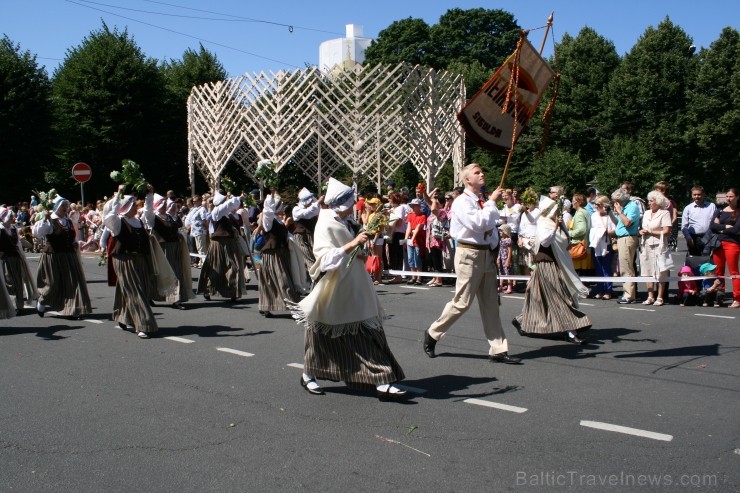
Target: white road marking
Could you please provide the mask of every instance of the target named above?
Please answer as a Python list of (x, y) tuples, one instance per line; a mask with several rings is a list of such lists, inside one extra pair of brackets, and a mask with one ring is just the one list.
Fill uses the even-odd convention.
[(44, 314), (46, 315), (57, 316), (61, 316), (61, 313), (57, 311), (45, 311)]
[(509, 295), (505, 295), (501, 297), (511, 299), (523, 300), (526, 299), (522, 296), (515, 296)]
[(593, 304), (585, 303), (581, 302), (579, 302), (579, 305), (588, 306), (596, 306)]
[(167, 336), (163, 338), (166, 339), (177, 342), (184, 343), (193, 343), (196, 341), (185, 338), (174, 336)]
[(656, 311), (654, 309), (636, 308), (621, 307), (619, 308), (624, 310), (641, 311), (645, 311), (652, 312)]
[(299, 363), (290, 363), (286, 366), (303, 370), (304, 366), (303, 364)]
[(463, 402), (482, 406), (489, 407), (512, 412), (519, 413), (525, 413), (528, 409), (520, 407), (503, 404), (484, 400), (480, 399), (471, 398), (469, 399), (465, 399)]
[(581, 420), (579, 425), (586, 427), (608, 431), (610, 431), (648, 438), (663, 441), (672, 441), (673, 436), (634, 428), (594, 421)]
[(414, 286), (408, 285), (403, 285), (400, 287), (408, 289), (424, 290), (428, 290), (431, 288), (427, 287)]
[(104, 322), (100, 320), (94, 319), (82, 319), (82, 321), (89, 322), (95, 324), (103, 324)]
[(250, 357), (255, 355), (254, 354), (229, 348), (215, 348), (219, 351), (229, 353), (246, 357)]
[(714, 315), (706, 314), (694, 314), (695, 316), (706, 317), (718, 318), (729, 319), (735, 319), (735, 317), (729, 316)]

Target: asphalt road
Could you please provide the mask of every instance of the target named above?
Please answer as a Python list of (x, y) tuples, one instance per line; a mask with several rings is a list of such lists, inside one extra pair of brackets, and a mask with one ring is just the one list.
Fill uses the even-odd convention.
[[(117, 328), (110, 318), (114, 297), (94, 256), (83, 259), (96, 313), (83, 321), (29, 314), (0, 322), (0, 492), (75, 491), (543, 491), (740, 491), (740, 312), (724, 308), (620, 306), (613, 301), (586, 300), (582, 307), (595, 322), (583, 347), (559, 341), (521, 337), (506, 323), (511, 353), (524, 359), (522, 367), (489, 363), (477, 308), (473, 307), (437, 346), (438, 358), (429, 360), (421, 350), (422, 332), (436, 318), (452, 295), (451, 287), (378, 286), (378, 293), (389, 316), (385, 329), (391, 347), (408, 376), (403, 383), (416, 393), (407, 403), (380, 403), (372, 392), (350, 390), (338, 383), (326, 383), (327, 396), (311, 396), (299, 386), (303, 353), (303, 331), (289, 316), (265, 319), (257, 313), (255, 281), (240, 304), (194, 299), (183, 312), (162, 306), (154, 310), (160, 326), (160, 336), (146, 341)], [(522, 293), (502, 297), (502, 320), (509, 321), (522, 309)]]

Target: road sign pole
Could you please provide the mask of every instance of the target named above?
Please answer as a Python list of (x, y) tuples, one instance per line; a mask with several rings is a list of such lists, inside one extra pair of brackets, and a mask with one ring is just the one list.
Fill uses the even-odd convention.
[(81, 182), (80, 184), (81, 192), (81, 200), (82, 206), (84, 209), (85, 205), (84, 186), (84, 185), (85, 184)]

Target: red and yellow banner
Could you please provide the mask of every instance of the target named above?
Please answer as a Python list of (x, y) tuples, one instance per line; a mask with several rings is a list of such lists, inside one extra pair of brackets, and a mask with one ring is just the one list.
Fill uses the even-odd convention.
[[(467, 135), (479, 146), (495, 152), (508, 152), (534, 114), (549, 83), (555, 73), (525, 37), (518, 51), (518, 80), (515, 88), (517, 97), (512, 94), (506, 113), (502, 113), (507, 98), (512, 72), (516, 70), (517, 52), (509, 56), (504, 63), (463, 108), (457, 116), (464, 128)], [(516, 118), (516, 134), (513, 136)]]

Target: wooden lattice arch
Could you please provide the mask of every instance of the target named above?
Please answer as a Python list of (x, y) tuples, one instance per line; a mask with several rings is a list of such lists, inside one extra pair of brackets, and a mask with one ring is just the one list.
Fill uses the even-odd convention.
[(291, 160), (311, 178), (317, 188), (344, 164), (357, 176), (362, 174), (370, 178), (380, 190), (382, 182), (406, 162), (411, 162), (426, 180), (430, 187), (444, 164), (452, 161), (457, 183), (464, 158), (464, 134), (455, 116), (465, 102), (465, 86), (461, 75), (420, 66), (398, 65), (340, 67), (327, 74), (315, 68), (289, 72), (245, 74), (240, 77), (194, 87), (188, 99), (189, 163), (191, 186), (197, 169), (212, 188), (216, 187), (227, 164), (234, 161), (253, 179), (259, 161), (269, 159), (277, 164), (277, 172)]

